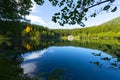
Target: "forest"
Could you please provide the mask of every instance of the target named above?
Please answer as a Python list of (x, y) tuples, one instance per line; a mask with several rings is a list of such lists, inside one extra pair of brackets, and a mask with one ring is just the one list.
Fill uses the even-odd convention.
[(87, 27), (72, 29), (54, 29), (54, 31), (58, 33), (61, 37), (67, 37), (69, 35), (73, 35), (73, 36), (78, 38), (81, 39), (120, 39), (120, 25), (119, 20), (120, 22), (120, 17), (118, 17), (112, 20), (97, 26)]
[(53, 31), (49, 29), (46, 27), (40, 25), (30, 24), (30, 23), (15, 21), (17, 22), (7, 21), (0, 21), (0, 25), (1, 23), (0, 28), (0, 38), (19, 38), (34, 39), (39, 39), (44, 40), (44, 39), (48, 40), (53, 39), (59, 39), (59, 35)]
[[(71, 29), (50, 29), (46, 27), (40, 25), (32, 24), (29, 23), (16, 21), (16, 22), (9, 21), (5, 21), (1, 22), (0, 20), (0, 38), (20, 38), (39, 39), (44, 40), (57, 39), (55, 40), (63, 39), (67, 39), (68, 34), (69, 35), (73, 35), (75, 39), (103, 39), (120, 39), (120, 25), (119, 20), (120, 22), (120, 17), (118, 17), (112, 20), (97, 26), (87, 27)], [(3, 26), (5, 27), (2, 27)]]

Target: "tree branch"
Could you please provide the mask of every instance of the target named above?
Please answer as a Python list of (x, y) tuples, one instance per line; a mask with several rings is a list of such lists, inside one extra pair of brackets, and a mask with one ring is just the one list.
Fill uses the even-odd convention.
[(103, 3), (109, 2), (111, 0), (104, 0), (106, 1), (99, 2), (91, 6), (90, 6), (87, 8), (85, 9), (89, 9), (95, 6), (99, 5)]

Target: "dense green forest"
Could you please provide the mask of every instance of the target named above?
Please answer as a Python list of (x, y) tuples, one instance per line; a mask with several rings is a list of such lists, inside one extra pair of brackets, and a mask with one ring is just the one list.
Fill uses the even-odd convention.
[(10, 38), (12, 37), (17, 38), (21, 38), (38, 39), (44, 39), (42, 40), (47, 39), (45, 40), (54, 39), (60, 39), (58, 38), (63, 37), (67, 38), (68, 35), (73, 35), (75, 38), (80, 39), (120, 39), (120, 25), (119, 20), (120, 22), (120, 17), (116, 18), (112, 20), (97, 26), (87, 27), (80, 28), (70, 29), (49, 29), (46, 27), (38, 25), (22, 22), (18, 22), (6, 21), (0, 21), (0, 37), (4, 38), (8, 37)]
[(70, 34), (74, 36), (78, 36), (80, 40), (81, 39), (119, 39), (120, 37), (120, 17), (116, 18), (112, 20), (97, 26), (87, 27), (72, 29), (54, 29), (54, 31), (58, 33), (61, 37), (64, 37), (70, 35)]
[(16, 21), (17, 22), (7, 21), (0, 21), (0, 25), (1, 23), (0, 28), (0, 38), (22, 38), (37, 39), (47, 39), (45, 40), (50, 39), (59, 39), (59, 36), (55, 32), (51, 30), (46, 27), (45, 27), (38, 25), (28, 23), (24, 22), (20, 22)]

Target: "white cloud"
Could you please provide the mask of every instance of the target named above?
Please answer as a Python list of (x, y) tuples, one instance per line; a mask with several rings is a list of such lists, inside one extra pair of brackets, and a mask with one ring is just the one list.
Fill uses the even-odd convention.
[(24, 73), (26, 73), (24, 74), (34, 72), (37, 66), (36, 67), (35, 63), (26, 63), (28, 64), (24, 64), (20, 66), (24, 69)]
[(25, 17), (31, 21), (31, 23), (35, 24), (42, 25), (51, 29), (70, 29), (77, 28), (81, 28), (81, 26), (76, 24), (74, 25), (65, 24), (64, 26), (61, 26), (57, 23), (52, 22), (54, 21), (48, 21), (48, 22), (43, 20), (41, 16), (31, 15)]
[(46, 48), (45, 50), (32, 52), (30, 53), (26, 56), (24, 56), (24, 61), (37, 58), (41, 57), (46, 51)]
[[(36, 62), (30, 62), (32, 61), (28, 62), (26, 61), (29, 60), (30, 60), (38, 58), (42, 56), (46, 51), (46, 49), (42, 50), (26, 53), (24, 56), (23, 54), (24, 60), (23, 64), (21, 64), (21, 68), (25, 69), (24, 70), (25, 75), (26, 73), (31, 77), (33, 77), (34, 76), (33, 71), (34, 73), (37, 67)], [(26, 64), (26, 62), (27, 62), (27, 63)]]
[(47, 23), (46, 26), (51, 29), (60, 28), (60, 24), (59, 26), (58, 24), (51, 21)]
[(51, 21), (47, 23), (46, 26), (51, 29), (70, 29), (77, 28), (81, 28), (81, 26), (77, 24), (73, 25), (66, 24), (63, 26), (61, 26), (57, 23), (55, 23)]
[(81, 28), (81, 26), (76, 24), (74, 25), (65, 24), (64, 26), (61, 26), (57, 23), (55, 23), (52, 21), (47, 22), (42, 19), (42, 17), (33, 15), (26, 16), (26, 18), (32, 21), (30, 22), (34, 24), (42, 25), (51, 29), (70, 29), (77, 28)]
[(42, 25), (46, 26), (45, 25), (47, 24), (41, 17), (32, 15), (26, 16), (26, 18), (32, 21), (30, 22), (32, 23)]

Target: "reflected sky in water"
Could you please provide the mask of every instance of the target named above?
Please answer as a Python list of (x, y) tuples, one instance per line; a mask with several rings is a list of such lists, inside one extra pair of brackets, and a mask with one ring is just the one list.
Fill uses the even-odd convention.
[[(39, 79), (42, 79), (49, 80), (48, 77), (50, 76), (54, 76), (54, 74), (58, 74), (58, 75), (61, 79), (62, 80), (120, 80), (120, 62), (115, 58), (110, 55), (98, 50), (94, 50), (92, 49), (79, 47), (67, 46), (53, 46), (46, 49), (25, 53), (25, 55), (23, 55), (24, 59), (24, 61), (21, 65), (21, 66), (24, 70), (24, 73), (27, 73), (29, 76), (34, 77), (39, 77)], [(62, 70), (62, 74), (59, 74), (58, 73), (59, 71), (57, 70)], [(50, 80), (54, 79), (51, 77), (50, 77)], [(57, 79), (57, 80), (61, 80), (59, 79)]]
[(22, 57), (24, 57), (24, 61), (32, 59), (40, 58), (46, 51), (46, 49), (37, 51), (31, 52), (29, 52)]

